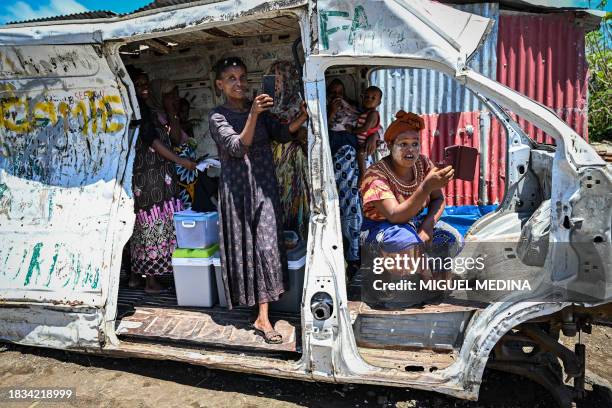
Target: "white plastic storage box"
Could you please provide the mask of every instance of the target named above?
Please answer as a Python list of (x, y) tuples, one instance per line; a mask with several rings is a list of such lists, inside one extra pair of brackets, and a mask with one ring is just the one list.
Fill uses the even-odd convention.
[(207, 212), (201, 213), (190, 210), (179, 211), (174, 213), (174, 222), (176, 233), (178, 248), (185, 248), (190, 249), (205, 248), (218, 243), (218, 212)]
[(287, 250), (289, 289), (283, 293), (278, 301), (269, 303), (271, 310), (278, 311), (296, 313), (300, 313), (303, 289), (306, 257), (306, 246), (304, 242), (300, 241), (295, 248)]
[(172, 263), (178, 306), (212, 307), (217, 302), (217, 289), (213, 255), (218, 252), (218, 244), (212, 246), (204, 249), (176, 249), (172, 257)]

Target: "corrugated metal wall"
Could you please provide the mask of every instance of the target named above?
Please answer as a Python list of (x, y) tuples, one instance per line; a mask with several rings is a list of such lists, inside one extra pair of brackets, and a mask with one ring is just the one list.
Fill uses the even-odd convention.
[[(496, 21), (495, 27), (480, 51), (471, 61), (472, 68), (550, 107), (583, 137), (587, 135), (587, 68), (584, 50), (584, 29), (575, 24), (572, 13), (540, 14), (512, 13), (500, 12), (496, 2), (453, 6), (459, 9), (491, 18)], [(482, 175), (479, 169), (473, 182), (456, 181), (446, 189), (447, 205), (469, 205), (499, 203), (503, 198), (505, 188), (506, 144), (505, 131), (473, 95), (451, 78), (435, 71), (414, 69), (391, 69), (372, 72), (371, 83), (383, 89), (384, 97), (380, 109), (382, 123), (385, 127), (392, 121), (394, 113), (402, 109), (423, 115), (426, 123), (422, 150), (435, 162), (440, 159), (444, 147), (454, 144), (462, 144), (480, 148), (481, 142), (486, 142), (487, 147), (480, 158), (485, 160)], [(528, 133), (538, 141), (552, 142), (550, 138), (519, 117), (519, 122)], [(474, 132), (465, 132), (470, 127)]]
[[(585, 55), (585, 29), (575, 24), (572, 13), (554, 14), (501, 14), (499, 26), (497, 80), (504, 84), (551, 108), (581, 136), (587, 138), (587, 98), (588, 70)], [(535, 128), (521, 119), (520, 123), (527, 132), (539, 142), (552, 142), (551, 138), (545, 136), (541, 130)]]
[[(463, 144), (479, 148), (481, 135), (488, 138), (490, 128), (481, 129), (480, 123), (483, 106), (475, 96), (452, 78), (434, 70), (412, 69), (386, 69), (372, 72), (371, 83), (381, 88), (384, 94), (383, 101), (379, 109), (383, 126), (387, 126), (393, 119), (396, 112), (400, 109), (417, 113), (424, 117), (426, 125), (424, 133), (423, 150), (434, 162), (441, 160), (444, 147), (456, 144)], [(496, 21), (491, 33), (481, 48), (472, 58), (469, 66), (495, 80), (497, 71), (497, 34), (499, 11), (497, 2), (452, 6), (464, 11), (485, 16)], [(479, 199), (479, 183), (480, 171), (478, 170), (473, 182), (455, 181), (446, 189), (446, 205), (470, 205), (477, 204)], [(488, 174), (498, 174), (498, 168), (487, 170), (483, 176), (488, 179)], [(494, 188), (498, 183), (487, 180)], [(472, 128), (474, 133), (466, 132), (466, 128)], [(499, 163), (495, 160), (487, 163)]]
[[(372, 72), (371, 82), (385, 91), (384, 100), (379, 110), (385, 127), (391, 122), (398, 106), (405, 110), (420, 114), (447, 113), (452, 112), (475, 111), (483, 108), (476, 97), (464, 87), (457, 83), (454, 79), (434, 70), (416, 69), (385, 69)], [(464, 11), (485, 16), (496, 21), (492, 32), (482, 47), (473, 57), (470, 66), (487, 77), (495, 79), (497, 71), (497, 49), (498, 5), (494, 3), (483, 3), (479, 4), (459, 5), (453, 6)]]

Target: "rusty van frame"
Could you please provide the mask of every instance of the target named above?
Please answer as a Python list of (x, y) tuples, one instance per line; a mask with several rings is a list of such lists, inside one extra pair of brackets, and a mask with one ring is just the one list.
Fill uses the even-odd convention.
[[(498, 211), (482, 218), (470, 229), (470, 239), (503, 232), (503, 224), (516, 222), (516, 214), (525, 203), (521, 195), (537, 187), (521, 174), (536, 156), (549, 159), (551, 212), (550, 221), (550, 242), (595, 242), (595, 251), (611, 241), (612, 196), (612, 170), (566, 123), (542, 105), (468, 68), (467, 63), (491, 28), (491, 21), (427, 1), (386, 0), (373, 2), (285, 0), (276, 2), (248, 1), (205, 1), (150, 10), (122, 17), (95, 20), (28, 23), (0, 28), (0, 48), (3, 60), (0, 71), (1, 93), (13, 101), (9, 109), (20, 109), (20, 92), (54, 92), (54, 84), (82, 89), (82, 77), (92, 77), (109, 100), (93, 107), (106, 122), (98, 129), (101, 166), (99, 179), (89, 180), (78, 167), (88, 165), (75, 160), (65, 173), (46, 176), (49, 185), (27, 178), (16, 164), (8, 170), (15, 151), (9, 143), (14, 136), (38, 130), (3, 114), (0, 178), (1, 261), (4, 268), (0, 277), (0, 339), (17, 343), (118, 356), (176, 360), (222, 369), (313, 381), (374, 384), (432, 390), (465, 399), (476, 399), (487, 362), (495, 368), (525, 375), (545, 385), (565, 407), (581, 392), (579, 382), (573, 391), (559, 383), (554, 367), (537, 366), (527, 357), (520, 361), (504, 360), (503, 345), (507, 336), (529, 335), (563, 361), (565, 372), (578, 379), (585, 374), (580, 350), (570, 351), (528, 325), (532, 322), (550, 321), (570, 334), (588, 329), (591, 320), (610, 316), (612, 271), (610, 253), (598, 252), (602, 262), (601, 279), (594, 284), (581, 281), (582, 254), (567, 246), (550, 250), (544, 270), (556, 282), (578, 283), (584, 293), (594, 294), (593, 302), (496, 302), (479, 312), (469, 324), (455, 363), (433, 372), (413, 372), (385, 369), (368, 364), (358, 353), (347, 304), (338, 203), (326, 130), (325, 70), (338, 65), (424, 68), (441, 71), (474, 92), (504, 124), (508, 135), (507, 191)], [(229, 25), (229, 24), (288, 14), (298, 17), (305, 57), (303, 69), (304, 90), (310, 114), (308, 147), (312, 192), (311, 215), (302, 311), (302, 355), (299, 362), (236, 354), (211, 349), (202, 351), (175, 346), (120, 341), (115, 334), (120, 253), (133, 228), (130, 178), (136, 129), (128, 123), (139, 116), (133, 87), (117, 51), (127, 42)], [(524, 134), (501, 106), (530, 121), (555, 139), (557, 147), (553, 154), (534, 156), (539, 147)], [(329, 294), (337, 311), (327, 320), (315, 319), (309, 301), (316, 291)], [(63, 248), (69, 252), (61, 273), (71, 273), (89, 263), (85, 277), (56, 278), (52, 273), (61, 254), (57, 248), (72, 238)], [(58, 203), (76, 202), (77, 207), (64, 210), (63, 225), (76, 218), (80, 228), (53, 224), (62, 208), (53, 213), (53, 196)], [(11, 276), (18, 276), (25, 266), (27, 288), (14, 286)], [(55, 111), (54, 98), (47, 98), (36, 108), (43, 112)], [(36, 286), (45, 264), (49, 270), (47, 285)], [(91, 243), (69, 237), (89, 233)], [(110, 153), (116, 154), (117, 160), (105, 162)], [(77, 155), (84, 145), (75, 139)], [(102, 226), (83, 231), (96, 221)], [(59, 123), (57, 117), (45, 118), (52, 124)], [(596, 218), (589, 212), (602, 209)], [(40, 112), (31, 114), (40, 120)]]

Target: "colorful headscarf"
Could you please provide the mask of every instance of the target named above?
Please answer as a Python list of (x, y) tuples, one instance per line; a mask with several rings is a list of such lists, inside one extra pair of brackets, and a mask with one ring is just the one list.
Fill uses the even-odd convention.
[(419, 132), (425, 128), (425, 126), (423, 118), (416, 114), (401, 110), (396, 113), (396, 120), (391, 123), (384, 134), (384, 139), (386, 143), (390, 144), (396, 139), (398, 135), (406, 131), (415, 131)]

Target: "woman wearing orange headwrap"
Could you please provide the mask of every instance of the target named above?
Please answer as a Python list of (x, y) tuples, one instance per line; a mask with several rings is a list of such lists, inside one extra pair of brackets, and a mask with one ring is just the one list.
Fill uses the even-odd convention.
[[(436, 257), (456, 256), (462, 245), (462, 237), (453, 227), (439, 220), (445, 207), (445, 201), (442, 189), (450, 182), (454, 174), (452, 167), (436, 168), (430, 159), (420, 153), (420, 134), (424, 127), (424, 120), (416, 114), (399, 111), (396, 115), (396, 119), (387, 129), (383, 137), (391, 153), (370, 167), (366, 171), (360, 186), (363, 203), (364, 218), (362, 231), (367, 231), (366, 245), (373, 244), (384, 253), (406, 253), (423, 243), (429, 256)], [(420, 215), (426, 206), (428, 210), (427, 215)]]

